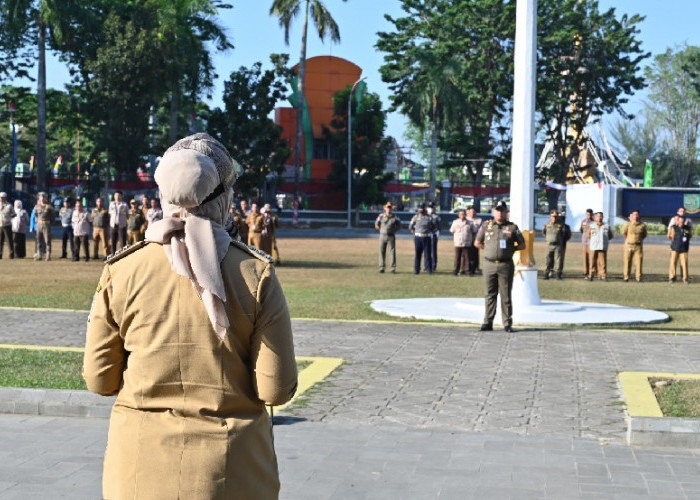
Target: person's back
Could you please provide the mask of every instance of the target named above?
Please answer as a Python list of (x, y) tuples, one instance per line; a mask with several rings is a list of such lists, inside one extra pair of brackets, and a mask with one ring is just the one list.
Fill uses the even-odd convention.
[[(177, 142), (163, 157), (154, 176), (164, 198), (164, 219), (148, 227), (147, 242), (139, 243), (110, 258), (100, 278), (88, 321), (83, 374), (89, 390), (105, 395), (117, 394), (111, 417), (103, 474), (103, 498), (185, 498), (189, 499), (276, 498), (280, 488), (270, 422), (264, 404), (278, 405), (290, 400), (296, 388), (297, 376), (289, 314), (284, 296), (269, 259), (230, 239), (222, 225), (230, 203), (236, 170), (224, 147), (206, 134), (197, 134)], [(195, 183), (181, 181), (195, 176)]]

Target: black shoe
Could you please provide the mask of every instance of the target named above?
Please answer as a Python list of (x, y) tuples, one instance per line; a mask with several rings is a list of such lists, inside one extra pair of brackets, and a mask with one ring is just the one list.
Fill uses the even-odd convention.
[(75, 257), (73, 257), (72, 260), (74, 262), (78, 262), (79, 260), (79, 258)]
[(588, 276), (586, 276), (585, 279), (587, 281), (592, 281), (592, 278)]
[(505, 332), (512, 333), (514, 331), (512, 327), (510, 326), (505, 326), (504, 329)]
[(630, 280), (628, 278), (624, 278), (623, 280), (624, 282), (628, 282)]
[(480, 331), (492, 331), (493, 329), (493, 327), (491, 323), (484, 323), (486, 324), (482, 324), (480, 328)]
[(549, 280), (550, 278), (549, 274), (545, 274), (543, 277), (544, 280)]
[(557, 275), (557, 278), (555, 279), (559, 280), (563, 280), (563, 279), (562, 275)]
[(380, 274), (384, 273), (384, 269), (380, 269), (379, 272)]

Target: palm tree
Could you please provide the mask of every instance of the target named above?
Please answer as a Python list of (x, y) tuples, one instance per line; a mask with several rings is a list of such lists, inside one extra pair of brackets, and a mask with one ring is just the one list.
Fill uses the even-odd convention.
[(296, 136), (294, 162), (295, 169), (294, 173), (295, 199), (298, 199), (299, 173), (301, 163), (302, 121), (303, 105), (305, 93), (306, 49), (308, 21), (310, 12), (319, 37), (323, 40), (328, 37), (334, 42), (340, 42), (339, 27), (321, 0), (274, 0), (270, 9), (270, 14), (278, 18), (280, 26), (284, 28), (285, 40), (286, 45), (289, 45), (289, 33), (292, 20), (297, 17), (303, 7), (304, 11), (300, 57), (297, 81), (296, 123)]
[(178, 137), (178, 120), (182, 90), (193, 96), (212, 86), (213, 67), (207, 46), (207, 42), (214, 42), (216, 50), (223, 51), (233, 48), (226, 35), (225, 29), (215, 21), (219, 9), (230, 8), (230, 5), (218, 0), (159, 0), (157, 10), (158, 36), (167, 66), (167, 85), (170, 91), (170, 113), (169, 144), (174, 143)]
[(414, 125), (424, 132), (427, 124), (430, 128), (431, 144), (430, 173), (430, 193), (433, 197), (436, 189), (437, 147), (439, 134), (445, 123), (451, 122), (455, 117), (459, 115), (465, 99), (460, 92), (457, 83), (460, 72), (461, 56), (452, 56), (445, 60), (441, 57), (430, 53), (418, 55), (417, 60), (415, 77), (407, 92), (408, 96), (404, 105), (403, 110)]
[(36, 152), (37, 186), (38, 191), (45, 190), (46, 154), (46, 57), (47, 29), (55, 39), (61, 39), (63, 31), (62, 18), (61, 12), (69, 6), (70, 1), (64, 0), (6, 0), (3, 4), (8, 25), (17, 27), (25, 25), (25, 21), (32, 20), (36, 28), (35, 38), (38, 51), (37, 98), (37, 148)]

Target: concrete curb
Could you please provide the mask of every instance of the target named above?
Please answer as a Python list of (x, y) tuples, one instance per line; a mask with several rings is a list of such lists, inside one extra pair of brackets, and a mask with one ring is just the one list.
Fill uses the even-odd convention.
[(662, 417), (627, 417), (627, 445), (653, 446), (658, 447), (700, 448), (700, 419), (692, 418)]
[(109, 418), (115, 397), (105, 397), (79, 390), (43, 389), (1, 387), (0, 392), (0, 413), (26, 415), (33, 415), (67, 417), (78, 417)]

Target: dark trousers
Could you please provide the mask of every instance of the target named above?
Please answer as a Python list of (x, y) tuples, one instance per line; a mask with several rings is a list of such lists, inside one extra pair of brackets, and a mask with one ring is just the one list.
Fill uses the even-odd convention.
[(61, 257), (66, 259), (67, 255), (67, 245), (70, 241), (71, 254), (74, 258), (75, 254), (75, 247), (73, 239), (73, 230), (72, 226), (62, 226), (62, 253)]
[[(432, 244), (430, 236), (422, 237), (414, 236), (415, 257), (414, 264), (414, 274), (418, 274), (420, 272), (421, 256), (424, 258), (424, 262), (428, 265), (432, 262)], [(428, 274), (432, 274), (432, 267), (426, 267), (426, 271)]]
[(438, 256), (437, 248), (439, 236), (436, 234), (432, 234), (430, 237), (431, 255), (430, 259), (426, 259), (424, 263), (424, 270), (434, 272), (436, 271)]
[(479, 249), (472, 245), (467, 247), (468, 259), (469, 263), (469, 267), (468, 267), (470, 275), (474, 275), (479, 267)]
[(26, 234), (22, 233), (13, 233), (14, 243), (14, 250), (16, 258), (26, 258)]
[(492, 324), (497, 308), (497, 296), (500, 295), (501, 305), (501, 315), (503, 327), (512, 326), (512, 307), (511, 292), (513, 283), (514, 271), (514, 265), (511, 259), (507, 261), (497, 263), (484, 260), (483, 271), (485, 286), (485, 309), (484, 324)]
[[(110, 227), (111, 249), (113, 253), (125, 246), (127, 241), (127, 231), (126, 227), (121, 228), (117, 227)], [(119, 243), (119, 245), (116, 244)]]
[(14, 240), (12, 229), (12, 225), (6, 225), (1, 227), (0, 234), (0, 258), (2, 257), (2, 253), (4, 246), (6, 240), (9, 248), (9, 256), (11, 260), (15, 257)]
[(461, 247), (455, 246), (455, 254), (453, 274), (466, 273), (469, 268), (468, 255), (468, 247)]
[(80, 259), (80, 247), (82, 246), (84, 250), (84, 257), (85, 261), (89, 261), (89, 238), (87, 234), (86, 235), (76, 236), (74, 238), (74, 242), (75, 252), (73, 258), (76, 261)]

